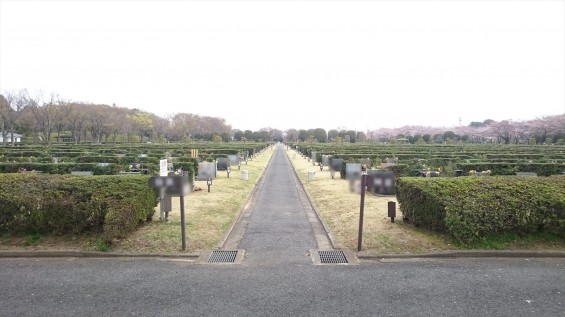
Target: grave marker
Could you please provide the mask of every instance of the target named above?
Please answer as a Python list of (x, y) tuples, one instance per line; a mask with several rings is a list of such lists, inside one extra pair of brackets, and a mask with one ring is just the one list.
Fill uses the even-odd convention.
[(216, 165), (216, 170), (219, 171), (225, 171), (227, 172), (227, 176), (229, 179), (229, 175), (231, 171), (231, 166), (230, 161), (228, 158), (224, 157), (219, 157), (221, 158), (217, 158)]
[(228, 155), (228, 158), (231, 166), (238, 166), (238, 170), (240, 170), (240, 166), (241, 166), (239, 155)]
[(343, 159), (340, 159), (334, 158), (330, 160), (330, 174), (332, 179), (334, 178), (335, 174), (336, 171), (341, 173), (341, 169), (343, 164)]
[(362, 171), (361, 164), (357, 163), (347, 163), (346, 166), (346, 179), (351, 180), (356, 180), (361, 178), (361, 173)]
[(216, 164), (215, 164), (211, 162), (202, 162), (198, 164), (198, 169), (197, 180), (203, 180), (214, 179), (216, 176)]

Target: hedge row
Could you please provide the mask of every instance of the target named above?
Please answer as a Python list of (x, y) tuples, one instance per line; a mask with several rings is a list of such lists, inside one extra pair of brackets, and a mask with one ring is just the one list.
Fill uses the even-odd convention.
[(507, 163), (486, 162), (482, 163), (464, 163), (456, 164), (457, 168), (463, 170), (466, 174), (471, 170), (481, 171), (490, 170), (493, 175), (514, 175), (518, 172), (533, 172), (540, 176), (545, 176), (558, 175), (565, 171), (565, 164), (561, 163)]
[(159, 164), (160, 158), (154, 157), (145, 157), (141, 158), (137, 156), (122, 156), (124, 157), (116, 156), (83, 156), (75, 158), (75, 163), (98, 163), (102, 162), (107, 163), (123, 164), (127, 164), (135, 162), (141, 162), (151, 164)]
[(57, 164), (49, 163), (0, 163), (0, 173), (17, 173), (23, 170), (30, 171), (34, 171), (49, 174), (68, 174), (74, 171), (92, 171), (96, 175), (108, 175), (117, 174), (120, 168), (118, 165), (110, 163), (107, 165), (100, 165), (97, 163), (61, 163)]
[(316, 161), (320, 161), (321, 154), (326, 154), (341, 158), (348, 162), (358, 162), (362, 159), (369, 159), (377, 165), (389, 158), (398, 158), (400, 163), (408, 165), (408, 169), (402, 170), (396, 176), (409, 176), (413, 170), (422, 168), (424, 164), (429, 167), (447, 170), (461, 169), (467, 172), (471, 170), (491, 170), (492, 175), (513, 175), (517, 172), (534, 172), (541, 176), (558, 175), (565, 171), (565, 158), (563, 154), (564, 146), (553, 146), (475, 145), (468, 144), (452, 145), (387, 145), (363, 143), (348, 144), (320, 143), (309, 144), (305, 143), (289, 144), (292, 148), (299, 147), (299, 151), (310, 158), (313, 150), (318, 154)]
[(487, 235), (505, 232), (532, 233), (540, 230), (555, 233), (565, 238), (565, 176), (554, 176), (545, 178), (517, 177), (440, 178), (400, 178), (397, 182), (397, 196), (403, 217), (413, 224), (423, 226), (433, 230), (446, 231), (463, 243), (468, 243)]
[[(107, 163), (107, 165), (101, 165), (98, 163), (60, 163), (56, 164), (52, 163), (0, 163), (0, 173), (18, 173), (23, 170), (28, 171), (33, 171), (48, 174), (69, 174), (73, 171), (92, 171), (94, 175), (116, 175), (120, 170), (129, 171), (129, 164), (121, 165), (111, 163)], [(198, 162), (197, 159), (189, 158), (183, 158), (183, 161), (175, 162), (173, 164), (173, 170), (181, 169), (189, 174), (189, 179), (194, 177), (196, 175)], [(157, 163), (147, 165), (150, 171), (157, 171), (158, 167)]]
[(91, 162), (100, 162), (98, 158), (111, 159), (122, 156), (139, 157), (142, 155), (149, 159), (159, 159), (166, 156), (181, 157), (190, 155), (192, 149), (198, 149), (200, 157), (214, 156), (212, 157), (224, 156), (230, 154), (247, 153), (251, 156), (269, 145), (269, 143), (225, 143), (221, 144), (207, 143), (173, 144), (168, 143), (166, 144), (109, 144), (91, 145), (87, 144), (71, 145), (63, 145), (51, 144), (48, 148), (41, 146), (25, 145), (27, 146), (20, 145), (16, 147), (0, 147), (0, 160), (5, 160), (10, 161), (17, 158), (50, 159), (54, 157), (70, 159), (85, 157), (91, 157)]
[(0, 174), (0, 232), (24, 233), (32, 231), (36, 232), (61, 234), (68, 233), (76, 234), (84, 232), (103, 232), (104, 239), (109, 242), (116, 238), (124, 237), (128, 233), (136, 229), (139, 224), (151, 218), (158, 201), (156, 192), (147, 186), (148, 177), (140, 175), (130, 176), (95, 176), (89, 177), (54, 175), (4, 174)]

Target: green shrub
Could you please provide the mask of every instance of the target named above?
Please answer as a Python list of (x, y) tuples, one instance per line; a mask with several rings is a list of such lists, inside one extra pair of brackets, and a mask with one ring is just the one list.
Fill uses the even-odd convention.
[(190, 158), (185, 160), (188, 160), (186, 161), (182, 161), (174, 162), (173, 164), (173, 168), (174, 170), (181, 169), (189, 174), (189, 179), (193, 179), (196, 174), (197, 174), (198, 166), (198, 161), (195, 159)]
[(49, 174), (69, 174), (73, 171), (92, 171), (96, 175), (110, 175), (115, 174), (119, 171), (119, 166), (115, 164), (109, 164), (106, 166), (102, 166), (97, 163), (61, 163), (57, 164), (51, 163), (0, 163), (0, 173), (17, 173), (24, 169), (27, 171), (34, 171)]
[(434, 230), (447, 231), (462, 243), (468, 243), (486, 235), (507, 232), (522, 234), (545, 231), (557, 234), (565, 238), (565, 178), (560, 176), (544, 178), (518, 177), (471, 177), (449, 178), (400, 178), (397, 183), (397, 195), (404, 218), (411, 222)]
[(457, 169), (460, 169), (467, 173), (471, 170), (482, 171), (491, 170), (493, 175), (514, 175), (518, 172), (532, 172), (536, 173), (540, 176), (545, 176), (558, 175), (565, 170), (565, 164), (561, 163), (515, 163), (493, 162), (485, 162), (481, 163), (462, 163), (456, 164)]
[(76, 234), (89, 231), (94, 232), (104, 232), (105, 241), (111, 242), (115, 238), (119, 238), (134, 230), (140, 224), (153, 216), (154, 208), (157, 204), (157, 193), (147, 185), (148, 177), (140, 175), (132, 176), (96, 176), (90, 177), (51, 175), (13, 174), (0, 174), (0, 231), (16, 233), (28, 232), (51, 233), (60, 234), (69, 233)]
[(409, 176), (410, 172), (409, 166), (405, 164), (396, 164), (398, 165), (391, 166), (387, 168), (389, 170), (393, 172), (396, 178), (405, 176)]

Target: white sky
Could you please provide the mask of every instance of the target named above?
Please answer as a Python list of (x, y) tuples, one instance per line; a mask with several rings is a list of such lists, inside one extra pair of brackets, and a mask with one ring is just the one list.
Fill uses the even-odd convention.
[(532, 119), (540, 116), (565, 113), (565, 1), (470, 1), (227, 1), (58, 1), (0, 0), (0, 91), (26, 88), (31, 91), (54, 92), (68, 99), (143, 109), (161, 115), (185, 112), (224, 117), (234, 128), (257, 130), (262, 127), (287, 128), (345, 128), (363, 130), (412, 124), (454, 127), (461, 116), (463, 124), (484, 119)]

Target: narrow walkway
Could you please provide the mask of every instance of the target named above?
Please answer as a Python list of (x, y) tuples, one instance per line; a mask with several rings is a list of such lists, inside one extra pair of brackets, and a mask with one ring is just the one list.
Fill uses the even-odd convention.
[(262, 180), (258, 185), (256, 195), (243, 213), (231, 234), (224, 245), (224, 249), (237, 247), (246, 251), (246, 258), (243, 264), (261, 265), (312, 264), (308, 255), (309, 249), (326, 248), (332, 248), (323, 228), (311, 207), (302, 188), (299, 184), (289, 160), (282, 146), (276, 146), (275, 152)]

